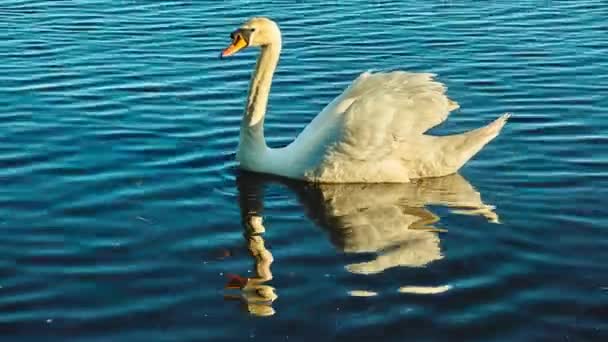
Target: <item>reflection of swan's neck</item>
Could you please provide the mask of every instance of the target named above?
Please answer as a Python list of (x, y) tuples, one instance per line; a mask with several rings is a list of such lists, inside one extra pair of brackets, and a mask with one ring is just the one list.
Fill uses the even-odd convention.
[(239, 149), (237, 157), (241, 162), (247, 164), (247, 156), (258, 155), (266, 149), (266, 144), (264, 138), (263, 124), (273, 75), (278, 62), (281, 49), (281, 43), (280, 38), (273, 43), (263, 46), (252, 77), (244, 115), (241, 126)]

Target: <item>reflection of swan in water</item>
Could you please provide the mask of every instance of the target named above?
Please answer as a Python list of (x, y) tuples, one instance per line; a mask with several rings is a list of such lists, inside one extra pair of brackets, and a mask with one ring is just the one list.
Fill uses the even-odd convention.
[(443, 230), (434, 226), (440, 218), (427, 209), (426, 205), (442, 205), (452, 208), (453, 213), (481, 215), (493, 222), (498, 222), (498, 217), (492, 207), (483, 203), (479, 194), (459, 173), (445, 177), (420, 180), (412, 183), (397, 184), (321, 184), (316, 186), (314, 190), (301, 192), (303, 203), (308, 207), (310, 216), (320, 225), (329, 231), (333, 243), (346, 253), (377, 252), (378, 256), (372, 261), (347, 266), (348, 270), (354, 273), (368, 274), (381, 272), (388, 268), (398, 266), (420, 267), (443, 257), (440, 250), (438, 232)]
[[(242, 217), (250, 252), (255, 259), (258, 276), (256, 281), (249, 280), (249, 292), (254, 288), (255, 298), (263, 297), (256, 289), (272, 278), (270, 267), (272, 256), (265, 247), (260, 233), (264, 230), (262, 220), (264, 184), (270, 182), (283, 184), (296, 193), (308, 216), (319, 225), (329, 232), (332, 243), (341, 250), (348, 253), (378, 253), (374, 260), (345, 266), (351, 273), (374, 274), (396, 266), (420, 267), (442, 258), (438, 233), (444, 230), (435, 226), (440, 218), (425, 207), (429, 205), (440, 205), (449, 207), (453, 212), (461, 214), (481, 215), (491, 222), (498, 222), (498, 217), (492, 207), (483, 203), (479, 193), (461, 176), (456, 174), (445, 177), (425, 179), (410, 183), (394, 184), (311, 184), (268, 176), (243, 172), (237, 179)], [(434, 293), (445, 291), (448, 287), (401, 287), (401, 292)], [(268, 306), (277, 298), (273, 288), (265, 300)], [(244, 296), (247, 301), (247, 287)]]

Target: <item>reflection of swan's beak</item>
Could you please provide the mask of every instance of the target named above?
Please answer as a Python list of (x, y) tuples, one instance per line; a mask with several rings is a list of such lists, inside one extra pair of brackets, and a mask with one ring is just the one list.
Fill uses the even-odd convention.
[(229, 280), (227, 284), (225, 286), (226, 289), (240, 289), (244, 288), (247, 284), (249, 280), (249, 278), (244, 277), (237, 275), (229, 274), (228, 276)]

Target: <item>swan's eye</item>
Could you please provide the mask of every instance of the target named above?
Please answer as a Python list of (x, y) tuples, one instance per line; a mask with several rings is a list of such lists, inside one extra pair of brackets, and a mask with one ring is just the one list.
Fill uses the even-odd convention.
[(255, 28), (251, 28), (250, 31), (251, 32), (255, 32), (256, 29)]

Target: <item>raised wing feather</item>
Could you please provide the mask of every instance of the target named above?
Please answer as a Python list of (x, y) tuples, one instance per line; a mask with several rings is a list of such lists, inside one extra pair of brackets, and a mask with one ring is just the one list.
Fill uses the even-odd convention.
[(458, 108), (457, 103), (449, 100), (445, 94), (445, 87), (433, 79), (434, 74), (398, 72), (371, 74), (360, 78), (354, 83), (348, 97), (356, 98), (348, 110), (352, 123), (364, 124), (366, 120), (380, 121), (392, 121), (391, 126), (396, 133), (403, 134), (421, 134), (444, 121), (452, 110)]
[(344, 109), (343, 118), (342, 134), (340, 148), (343, 152), (362, 160), (374, 159), (390, 153), (394, 147), (394, 143), (414, 138), (441, 123), (446, 119), (450, 111), (458, 107), (457, 103), (448, 99), (445, 93), (445, 87), (440, 83), (433, 80), (434, 75), (422, 73), (410, 73), (397, 71), (388, 73), (364, 74), (356, 80), (342, 96), (341, 103), (336, 105), (337, 110)]
[(457, 103), (447, 98), (444, 86), (433, 79), (434, 75), (429, 73), (411, 73), (400, 71), (383, 73), (364, 73), (352, 82), (350, 86), (323, 109), (304, 131), (316, 131), (323, 128), (329, 122), (333, 123), (340, 116), (347, 115), (348, 124), (356, 131), (371, 122), (391, 123), (391, 132), (399, 136), (404, 136), (408, 134), (421, 134), (433, 127), (443, 122), (451, 111), (459, 107)]

